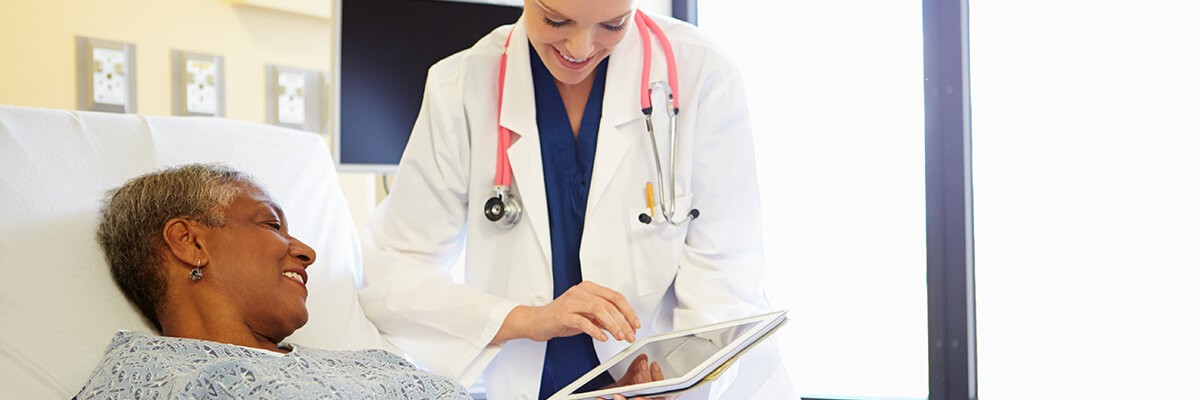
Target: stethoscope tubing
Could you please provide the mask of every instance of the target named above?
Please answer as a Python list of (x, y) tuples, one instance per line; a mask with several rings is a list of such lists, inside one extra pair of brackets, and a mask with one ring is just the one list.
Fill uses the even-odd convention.
[[(675, 220), (676, 205), (675, 178), (677, 155), (677, 127), (676, 120), (679, 110), (676, 60), (670, 41), (658, 25), (641, 11), (637, 10), (633, 18), (642, 43), (643, 57), (641, 80), (642, 92), (640, 98), (654, 157), (659, 188), (658, 201), (664, 221), (672, 225), (681, 225), (700, 216), (698, 210), (692, 209), (683, 219)], [(520, 218), (522, 208), (518, 199), (511, 193), (512, 170), (507, 151), (511, 144), (512, 132), (499, 122), (502, 112), (509, 46), (513, 35), (511, 30), (507, 36), (500, 60), (498, 79), (497, 125), (498, 135), (494, 188), (495, 196), (485, 204), (485, 217), (506, 228), (515, 225)], [(653, 108), (650, 98), (655, 87), (661, 87), (666, 93), (670, 147), (670, 165), (671, 183), (666, 185), (652, 120)], [(662, 82), (649, 83), (649, 78), (652, 61), (650, 34), (656, 38), (663, 50), (667, 65), (668, 81), (664, 87)], [(654, 222), (647, 214), (641, 214), (638, 219), (646, 225)], [(670, 200), (669, 209), (666, 200), (669, 196)]]

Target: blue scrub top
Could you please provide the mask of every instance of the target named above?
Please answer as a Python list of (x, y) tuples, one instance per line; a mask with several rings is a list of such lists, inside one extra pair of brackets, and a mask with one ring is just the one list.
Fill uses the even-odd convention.
[[(536, 110), (549, 219), (552, 265), (555, 298), (561, 296), (566, 290), (582, 281), (579, 253), (599, 127), (608, 59), (602, 60), (595, 70), (595, 76), (576, 139), (554, 78), (531, 45), (529, 54), (533, 78)], [(539, 395), (540, 399), (546, 399), (599, 364), (591, 337), (586, 334), (551, 339), (547, 344)], [(610, 376), (607, 381), (591, 382), (594, 389), (613, 383)]]

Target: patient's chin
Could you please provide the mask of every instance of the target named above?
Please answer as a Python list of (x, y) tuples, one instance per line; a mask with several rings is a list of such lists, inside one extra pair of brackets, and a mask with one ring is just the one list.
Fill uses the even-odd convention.
[(308, 321), (309, 316), (307, 310), (302, 307), (300, 311), (277, 316), (267, 321), (261, 321), (267, 323), (258, 327), (261, 329), (255, 329), (263, 336), (276, 343), (280, 342), (305, 325)]
[(299, 319), (293, 331), (298, 329), (304, 326), (308, 321), (308, 317), (309, 317), (307, 312), (306, 310), (303, 314), (302, 318)]
[(295, 331), (299, 329), (305, 325), (308, 321), (309, 316), (307, 311), (305, 308), (302, 313), (298, 313), (298, 315), (293, 319), (290, 331), (283, 337), (289, 336)]

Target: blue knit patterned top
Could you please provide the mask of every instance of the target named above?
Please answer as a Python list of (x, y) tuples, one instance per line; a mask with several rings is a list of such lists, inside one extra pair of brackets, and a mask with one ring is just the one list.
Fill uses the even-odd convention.
[(199, 399), (203, 398), (278, 399), (471, 399), (465, 389), (454, 380), (420, 370), (405, 359), (383, 350), (337, 351), (319, 350), (293, 345), (289, 354), (272, 354), (245, 347), (201, 340), (151, 336), (140, 333), (123, 331), (116, 334), (108, 348), (107, 353), (76, 397), (80, 399)]

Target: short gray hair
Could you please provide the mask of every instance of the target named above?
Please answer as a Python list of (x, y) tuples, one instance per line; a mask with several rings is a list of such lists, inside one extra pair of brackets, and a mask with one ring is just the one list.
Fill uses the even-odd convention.
[(141, 313), (161, 332), (161, 326), (157, 316), (166, 291), (165, 253), (166, 245), (162, 232), (167, 220), (181, 217), (191, 219), (208, 226), (223, 227), (226, 222), (225, 208), (229, 206), (243, 184), (260, 187), (251, 176), (222, 163), (193, 164), (171, 167), (131, 179), (120, 187), (109, 191), (102, 202), (100, 223), (97, 236), (110, 267), (111, 274), (123, 292), (138, 308)]

